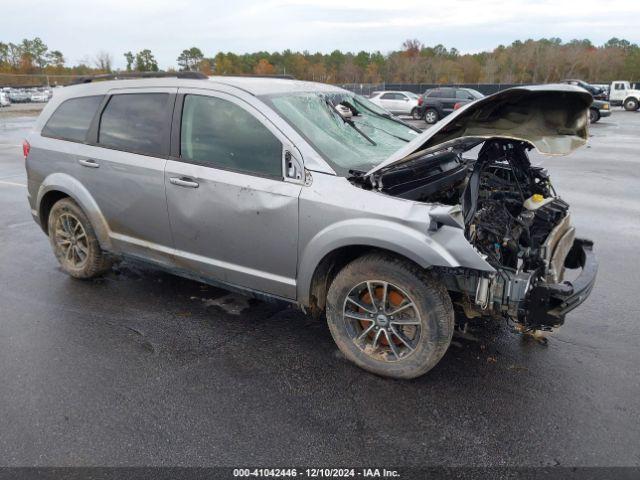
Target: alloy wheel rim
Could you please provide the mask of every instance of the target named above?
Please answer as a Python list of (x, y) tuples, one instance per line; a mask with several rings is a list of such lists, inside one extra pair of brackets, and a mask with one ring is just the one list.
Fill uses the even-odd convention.
[(426, 116), (426, 119), (428, 123), (434, 123), (436, 119), (435, 114), (432, 112), (428, 112)]
[(343, 307), (343, 319), (348, 335), (357, 347), (370, 357), (380, 361), (393, 362), (404, 360), (415, 352), (419, 343), (422, 333), (420, 317), (416, 304), (408, 294), (396, 285), (385, 281), (375, 280), (370, 280), (361, 283), (352, 288), (345, 300)]
[(56, 245), (60, 251), (62, 260), (67, 264), (74, 268), (81, 268), (86, 264), (89, 254), (89, 247), (87, 235), (80, 221), (71, 213), (65, 212), (57, 218), (55, 225), (54, 236)]

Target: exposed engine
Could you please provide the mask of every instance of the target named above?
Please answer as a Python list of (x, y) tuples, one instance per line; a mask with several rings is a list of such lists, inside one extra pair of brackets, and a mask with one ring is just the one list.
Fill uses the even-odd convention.
[(531, 166), (523, 145), (493, 141), (484, 145), (473, 168), (466, 188), (474, 191), (477, 182), (477, 197), (464, 196), (465, 217), (467, 221), (467, 237), (480, 251), (488, 256), (488, 261), (496, 268), (508, 268), (520, 271), (533, 271), (544, 269), (544, 254), (541, 250), (552, 229), (567, 215), (568, 204), (554, 195), (553, 188), (544, 169)]
[(557, 197), (545, 169), (531, 165), (527, 153), (531, 147), (528, 143), (501, 139), (485, 141), (476, 160), (463, 159), (461, 152), (452, 149), (421, 156), (371, 178), (355, 174), (350, 180), (364, 188), (373, 189), (395, 196), (426, 202), (462, 206), (466, 237), (496, 270), (498, 274), (492, 278), (483, 278), (467, 274), (453, 274), (449, 289), (462, 292), (465, 299), (465, 313), (469, 316), (488, 315), (504, 315), (527, 324), (527, 328), (549, 328), (558, 324), (555, 319), (545, 319), (543, 323), (533, 324), (527, 320), (528, 307), (522, 303), (533, 286), (546, 281), (560, 283), (564, 270), (564, 260), (574, 240), (574, 232), (568, 217), (568, 204)]

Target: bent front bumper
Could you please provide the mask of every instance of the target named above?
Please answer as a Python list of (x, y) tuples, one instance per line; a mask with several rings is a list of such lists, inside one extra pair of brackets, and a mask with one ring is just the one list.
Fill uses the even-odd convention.
[(552, 284), (548, 283), (540, 283), (531, 289), (520, 313), (522, 323), (534, 329), (548, 329), (562, 325), (566, 314), (577, 307), (587, 299), (595, 283), (598, 267), (597, 260), (593, 251), (593, 242), (585, 239), (576, 239), (565, 260), (564, 267), (572, 269), (582, 268), (581, 272), (575, 280)]

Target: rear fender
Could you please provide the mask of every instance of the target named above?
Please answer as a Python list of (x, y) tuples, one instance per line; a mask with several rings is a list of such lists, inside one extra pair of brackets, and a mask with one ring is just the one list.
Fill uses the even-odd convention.
[[(40, 186), (37, 193), (36, 208), (39, 216), (40, 215), (42, 204), (42, 200), (48, 192), (56, 191), (64, 193), (74, 200), (82, 209), (89, 219), (102, 249), (107, 250), (112, 250), (112, 246), (109, 234), (110, 232), (107, 222), (94, 199), (86, 188), (76, 178), (64, 173), (55, 173), (46, 177)], [(43, 218), (39, 218), (41, 225), (45, 226), (48, 219)]]

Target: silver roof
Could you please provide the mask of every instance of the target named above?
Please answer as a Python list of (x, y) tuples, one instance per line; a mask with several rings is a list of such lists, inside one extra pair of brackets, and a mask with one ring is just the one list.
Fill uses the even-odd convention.
[(280, 78), (229, 76), (212, 76), (207, 79), (188, 79), (172, 77), (128, 79), (103, 81), (99, 81), (65, 87), (62, 93), (64, 97), (68, 97), (101, 94), (113, 89), (122, 89), (160, 87), (176, 87), (212, 89), (218, 85), (235, 88), (255, 96), (270, 95), (274, 94), (304, 92), (345, 92), (341, 88), (321, 83)]

